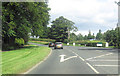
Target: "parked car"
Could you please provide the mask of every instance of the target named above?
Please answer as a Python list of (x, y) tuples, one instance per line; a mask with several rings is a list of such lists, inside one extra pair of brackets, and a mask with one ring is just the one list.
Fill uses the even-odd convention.
[(59, 49), (63, 49), (63, 45), (62, 42), (56, 42), (54, 46), (54, 49), (61, 48)]
[(49, 45), (49, 47), (54, 47), (54, 43), (50, 42)]

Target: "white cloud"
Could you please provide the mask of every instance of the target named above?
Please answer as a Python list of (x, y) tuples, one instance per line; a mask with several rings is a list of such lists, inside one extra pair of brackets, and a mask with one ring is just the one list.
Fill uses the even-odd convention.
[[(80, 30), (84, 28), (78, 28), (80, 27), (82, 26), (80, 25), (85, 25), (87, 29), (88, 28), (91, 28), (90, 25), (94, 27), (92, 28), (101, 29), (98, 27), (102, 27), (104, 30), (104, 28), (108, 29), (112, 28), (116, 28), (115, 27), (117, 23), (117, 5), (113, 2), (116, 0), (49, 0), (49, 6), (51, 9), (50, 13), (51, 17), (51, 21), (55, 20), (53, 19), (60, 17), (58, 16), (63, 16), (70, 20), (71, 20), (77, 24), (78, 30)], [(85, 31), (89, 31), (88, 29), (84, 30)], [(109, 28), (105, 28), (107, 27)]]

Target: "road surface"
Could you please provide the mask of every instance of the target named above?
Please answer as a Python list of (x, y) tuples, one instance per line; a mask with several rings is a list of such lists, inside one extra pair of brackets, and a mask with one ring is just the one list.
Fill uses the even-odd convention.
[[(64, 48), (62, 49), (54, 49), (52, 46), (52, 52), (50, 56), (43, 62), (35, 68), (28, 72), (28, 74), (118, 74), (118, 66), (119, 68), (118, 61), (119, 61), (118, 58), (118, 50), (116, 49), (101, 48), (91, 47), (87, 47), (71, 46), (64, 46)], [(41, 45), (39, 46), (43, 46), (45, 45)], [(46, 44), (45, 46), (47, 47)]]

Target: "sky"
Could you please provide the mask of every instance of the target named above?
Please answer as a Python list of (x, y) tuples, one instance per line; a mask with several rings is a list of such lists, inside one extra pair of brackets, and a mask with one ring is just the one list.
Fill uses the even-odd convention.
[[(51, 8), (51, 10), (49, 12), (51, 16), (50, 18), (51, 18), (50, 22), (51, 22), (57, 18), (61, 16), (62, 16), (68, 19), (69, 20), (73, 21), (76, 24), (74, 24), (78, 29), (77, 33), (76, 31), (75, 33), (76, 35), (80, 33), (83, 35), (87, 35), (89, 32), (89, 30), (96, 35), (98, 32), (100, 28), (102, 31), (102, 33), (108, 30), (114, 29), (115, 28), (118, 21), (118, 7), (116, 3), (115, 5), (115, 1), (120, 1), (118, 0), (49, 0), (48, 3), (49, 8)], [(50, 24), (51, 26), (51, 23)]]

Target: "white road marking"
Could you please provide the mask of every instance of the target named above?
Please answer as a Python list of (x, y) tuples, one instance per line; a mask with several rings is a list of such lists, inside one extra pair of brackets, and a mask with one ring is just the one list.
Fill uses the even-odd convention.
[(93, 67), (88, 63), (85, 63), (97, 74), (99, 74), (99, 72)]
[(86, 60), (81, 57), (76, 53), (72, 51), (72, 53), (73, 53), (77, 56), (89, 66), (96, 74), (100, 74), (99, 73), (94, 67), (91, 66), (93, 65), (91, 65), (85, 61)]
[(60, 58), (60, 62), (63, 62), (72, 58), (78, 57), (76, 56), (72, 56), (65, 59), (63, 58), (67, 55), (60, 55), (61, 59)]
[(72, 51), (75, 55), (79, 57), (82, 61), (86, 61), (76, 53)]
[(120, 60), (87, 60), (90, 61), (120, 61)]
[(116, 67), (120, 66), (120, 65), (92, 65), (94, 66), (103, 67), (101, 66), (106, 67), (104, 66), (109, 67)]
[(102, 55), (98, 56), (89, 58), (85, 59), (88, 60), (98, 58), (106, 56), (113, 54), (114, 53), (110, 53)]

